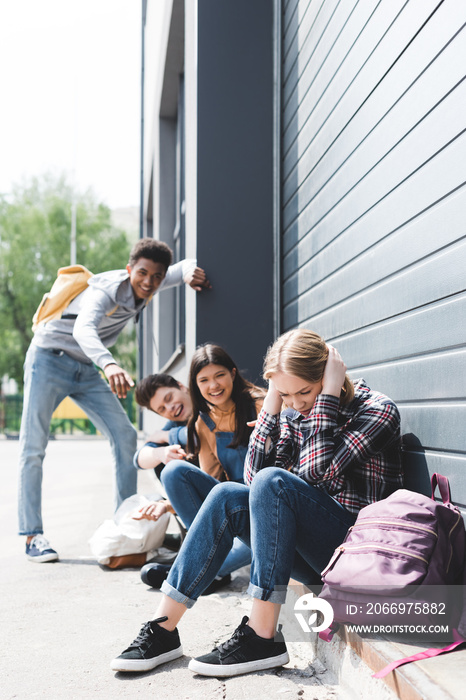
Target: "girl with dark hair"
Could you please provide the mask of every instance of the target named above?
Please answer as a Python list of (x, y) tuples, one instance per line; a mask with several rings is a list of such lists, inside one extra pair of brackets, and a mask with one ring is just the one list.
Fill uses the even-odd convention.
[[(192, 358), (189, 381), (189, 388), (193, 406), (193, 412), (188, 424), (188, 451), (194, 454), (199, 453), (202, 469), (210, 462), (210, 467), (204, 470), (212, 473), (214, 461), (219, 480), (243, 481), (243, 468), (249, 439), (252, 429), (247, 423), (254, 421), (262, 405), (265, 392), (245, 379), (240, 373), (232, 359), (224, 349), (215, 344), (206, 344), (198, 348)], [(225, 432), (220, 428), (227, 424), (230, 429)], [(209, 432), (215, 433), (215, 441), (209, 437)], [(207, 443), (212, 449), (211, 454), (207, 450)], [(224, 451), (230, 448), (231, 454)], [(217, 424), (215, 429), (211, 423)]]
[[(262, 406), (265, 392), (244, 378), (227, 352), (218, 345), (206, 344), (198, 348), (192, 358), (189, 379), (189, 387), (193, 408), (193, 412), (188, 424), (188, 452), (198, 456), (200, 469), (181, 459), (169, 462), (161, 472), (161, 480), (169, 500), (151, 504), (141, 510), (140, 517), (156, 520), (165, 512), (173, 508), (188, 529), (205, 499), (215, 485), (223, 481), (243, 483), (244, 462), (252, 428), (247, 424), (254, 422)], [(237, 538), (216, 578), (204, 593), (211, 593), (230, 582), (232, 572), (250, 563), (250, 549)], [(158, 589), (167, 577), (170, 567), (160, 564), (146, 564), (141, 571), (141, 578), (147, 584)], [(180, 447), (179, 451), (185, 458), (189, 457)]]

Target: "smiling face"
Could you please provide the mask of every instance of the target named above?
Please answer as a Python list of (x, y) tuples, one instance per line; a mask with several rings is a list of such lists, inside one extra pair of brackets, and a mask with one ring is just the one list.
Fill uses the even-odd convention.
[(208, 403), (224, 410), (230, 408), (232, 403), (231, 395), (233, 390), (233, 384), (236, 373), (235, 369), (230, 371), (222, 365), (214, 364), (210, 363), (201, 369), (196, 377), (196, 383), (202, 396)]
[(177, 387), (161, 387), (156, 391), (149, 404), (152, 411), (169, 420), (180, 422), (187, 422), (192, 413), (192, 404), (188, 389), (182, 383)]
[(297, 411), (306, 417), (309, 415), (317, 397), (322, 390), (322, 382), (315, 383), (311, 383), (298, 377), (282, 372), (276, 372), (270, 377), (278, 392), (287, 406)]
[(127, 264), (126, 269), (130, 276), (130, 283), (132, 287), (135, 298), (140, 300), (147, 299), (152, 296), (159, 287), (166, 275), (166, 268), (164, 264), (144, 258), (140, 258), (131, 266)]

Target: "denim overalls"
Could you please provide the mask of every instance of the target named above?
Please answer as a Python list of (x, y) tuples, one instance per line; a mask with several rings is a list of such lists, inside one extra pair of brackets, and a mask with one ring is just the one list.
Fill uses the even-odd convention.
[[(232, 442), (234, 436), (234, 432), (219, 432), (215, 433), (217, 453), (218, 458), (222, 467), (226, 473), (230, 481), (243, 483), (244, 463), (247, 451), (247, 446), (239, 446), (233, 449), (227, 446)], [(213, 432), (216, 426), (211, 417), (207, 413), (200, 412), (200, 416), (208, 428)]]

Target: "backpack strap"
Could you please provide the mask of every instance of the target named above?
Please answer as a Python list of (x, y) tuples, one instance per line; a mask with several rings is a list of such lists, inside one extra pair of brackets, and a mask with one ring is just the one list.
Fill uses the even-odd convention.
[(465, 640), (461, 638), (456, 629), (454, 629), (453, 634), (454, 642), (447, 646), (442, 648), (430, 648), (405, 658), (399, 659), (389, 664), (372, 676), (375, 678), (381, 678), (383, 677), (400, 666), (407, 663), (421, 660), (427, 658), (431, 658), (452, 651), (465, 642)]
[[(373, 674), (372, 677), (377, 678), (382, 678), (389, 674), (400, 666), (408, 663), (422, 660), (426, 658), (431, 658), (454, 650), (458, 647), (465, 643), (466, 640), (460, 635), (456, 629), (453, 629), (453, 642), (445, 647), (441, 648), (430, 648), (407, 657), (396, 660), (387, 665), (379, 671)], [(319, 632), (319, 638), (326, 642), (330, 642), (339, 627), (338, 623), (332, 622), (330, 627), (323, 631)]]
[(435, 494), (436, 486), (438, 485), (441, 497), (444, 504), (451, 503), (451, 493), (448, 478), (438, 473), (434, 473), (431, 480), (432, 492), (432, 500), (435, 500)]
[(119, 307), (118, 303), (111, 311), (106, 314), (107, 317), (111, 316), (116, 312)]
[(318, 634), (319, 638), (326, 642), (330, 642), (333, 638), (334, 634), (337, 632), (340, 627), (339, 623), (337, 623), (333, 621), (329, 627)]
[[(77, 319), (77, 314), (62, 314), (61, 318), (65, 320), (73, 320)], [(119, 307), (118, 303), (111, 311), (106, 314), (107, 317), (111, 316), (116, 312)]]

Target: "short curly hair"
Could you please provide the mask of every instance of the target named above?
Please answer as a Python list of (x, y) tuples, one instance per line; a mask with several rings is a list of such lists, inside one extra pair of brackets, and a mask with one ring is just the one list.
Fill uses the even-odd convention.
[(140, 258), (145, 258), (157, 263), (161, 263), (165, 268), (165, 272), (172, 263), (173, 253), (167, 244), (161, 241), (156, 240), (152, 238), (142, 238), (134, 245), (130, 253), (129, 262), (130, 267), (134, 266)]

